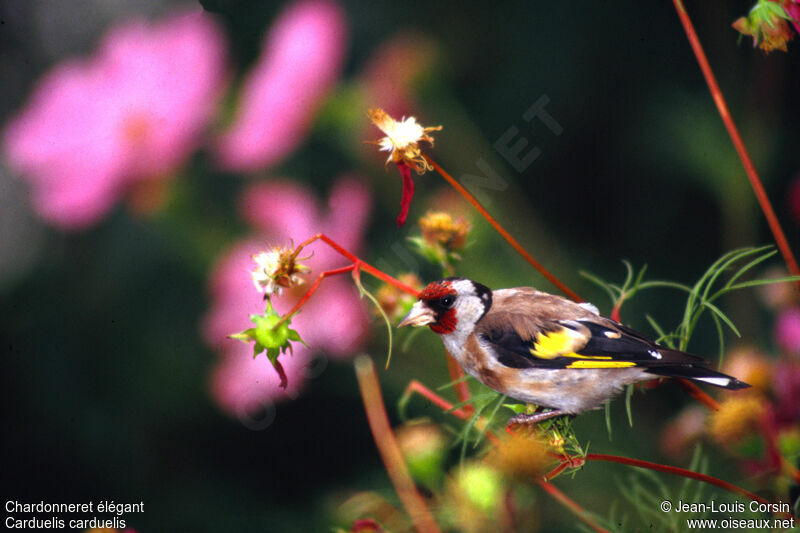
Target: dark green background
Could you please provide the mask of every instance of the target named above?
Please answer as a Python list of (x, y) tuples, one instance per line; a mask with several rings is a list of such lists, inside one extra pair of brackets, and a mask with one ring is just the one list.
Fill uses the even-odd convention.
[[(214, 356), (199, 339), (200, 318), (207, 309), (206, 276), (217, 252), (247, 230), (234, 212), (241, 181), (216, 173), (201, 153), (190, 163), (194, 178), (178, 185), (176, 201), (152, 219), (135, 219), (121, 208), (96, 228), (74, 235), (47, 228), (37, 260), (0, 289), (0, 335), (3, 352), (3, 500), (37, 501), (144, 500), (146, 513), (129, 519), (137, 531), (326, 531), (337, 503), (352, 491), (377, 489), (392, 494), (363, 415), (351, 364), (333, 362), (298, 401), (278, 405), (275, 422), (263, 431), (251, 431), (213, 406), (206, 387)], [(356, 74), (377, 46), (397, 32), (411, 32), (434, 43), (440, 57), (415, 87), (421, 122), (446, 126), (437, 137), (436, 158), (457, 177), (478, 171), (474, 163), (482, 156), (510, 182), (508, 191), (488, 191), (493, 211), (538, 259), (578, 292), (609, 310), (605, 296), (577, 274), (582, 269), (619, 282), (624, 273), (620, 259), (649, 265), (651, 276), (692, 283), (719, 254), (736, 246), (772, 242), (670, 2), (345, 2), (351, 27), (351, 45), (343, 80), (307, 143), (279, 169), (325, 192), (337, 172), (356, 168), (370, 178), (376, 201), (366, 260), (385, 259), (404, 269), (388, 247), (414, 232), (413, 221), (424, 212), (427, 197), (444, 183), (434, 173), (417, 180), (418, 193), (407, 228), (394, 227), (400, 188), (395, 172), (352, 158), (330, 134)], [(800, 170), (800, 38), (785, 53), (762, 54), (744, 40), (739, 44), (730, 23), (749, 9), (748, 2), (687, 2), (700, 37), (785, 230), (797, 251), (800, 229), (789, 213), (785, 194)], [(57, 59), (41, 51), (33, 22), (47, 2), (0, 5), (2, 65), (0, 118), (22, 105), (34, 79)], [(671, 386), (634, 397), (635, 428), (624, 425), (621, 401), (613, 407), (617, 438), (608, 442), (601, 411), (580, 418), (579, 435), (592, 442), (592, 450), (663, 461), (654, 442), (664, 419), (674, 415), (688, 399)], [(553, 290), (475, 216), (474, 242), (458, 272), (494, 287), (528, 283)], [(202, 3), (226, 23), (240, 74), (255, 59), (261, 34), (278, 7), (264, 2), (208, 0)], [(396, 353), (390, 372), (379, 372), (392, 416), (397, 395), (412, 377), (436, 386), (447, 381), (439, 341), (427, 332), (416, 339), (410, 354)], [(601, 515), (616, 497), (608, 480), (625, 478), (625, 469), (597, 463), (560, 487)], [(644, 312), (670, 327), (679, 321), (681, 298), (670, 292), (651, 292), (627, 305), (622, 318), (650, 334)], [(727, 307), (749, 341), (770, 348), (770, 320), (751, 291)], [(503, 161), (491, 145), (512, 125), (543, 154), (521, 175)], [(549, 96), (548, 110), (564, 129), (554, 137), (542, 124), (522, 121), (522, 113), (542, 95)], [(543, 522), (554, 531), (574, 527), (574, 518), (548, 503)], [(85, 37), (66, 42), (63, 56), (90, 52), (99, 30), (88, 29)], [(704, 324), (693, 347), (700, 353), (715, 354), (713, 326)], [(382, 362), (385, 332), (376, 322), (369, 351)], [(729, 464), (715, 472), (737, 479)], [(427, 280), (438, 274), (427, 266), (421, 273)], [(421, 402), (411, 404), (416, 415), (426, 412)]]

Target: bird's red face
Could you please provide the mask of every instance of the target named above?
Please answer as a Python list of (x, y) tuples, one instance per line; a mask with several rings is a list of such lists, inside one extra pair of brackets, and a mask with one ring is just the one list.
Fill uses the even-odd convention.
[(435, 332), (441, 335), (447, 335), (458, 331), (462, 333), (469, 333), (492, 305), (491, 289), (465, 278), (451, 277), (431, 283), (422, 290), (418, 301), (407, 315), (400, 323), (398, 327), (409, 325), (417, 327), (427, 325)]
[(450, 281), (443, 280), (431, 283), (423, 289), (420, 295), (420, 300), (424, 302), (427, 307), (433, 310), (436, 315), (436, 321), (430, 324), (430, 329), (439, 334), (447, 334), (455, 331), (458, 321), (455, 308), (453, 306), (457, 293)]
[(450, 280), (440, 280), (429, 284), (421, 291), (418, 302), (414, 305), (409, 313), (397, 326), (401, 327), (409, 325), (417, 327), (428, 325), (435, 332), (439, 334), (448, 334), (455, 331), (458, 321), (454, 304), (458, 295), (457, 291)]

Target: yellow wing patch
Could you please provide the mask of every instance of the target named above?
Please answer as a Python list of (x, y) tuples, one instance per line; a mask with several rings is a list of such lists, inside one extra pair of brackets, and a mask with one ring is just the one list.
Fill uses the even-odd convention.
[(580, 360), (569, 364), (566, 368), (600, 369), (613, 368), (624, 368), (636, 366), (636, 362), (626, 361), (594, 361)]
[(566, 357), (580, 359), (603, 360), (612, 360), (611, 356), (600, 356), (580, 355), (574, 351), (583, 347), (586, 342), (585, 336), (579, 332), (568, 328), (563, 327), (556, 331), (540, 333), (536, 338), (533, 348), (528, 349), (533, 356), (542, 359), (553, 359), (559, 357)]
[(577, 332), (567, 328), (562, 328), (556, 331), (542, 333), (537, 336), (533, 348), (530, 349), (531, 354), (538, 358), (549, 359), (566, 356), (575, 356), (574, 352), (578, 345), (585, 343), (584, 337)]

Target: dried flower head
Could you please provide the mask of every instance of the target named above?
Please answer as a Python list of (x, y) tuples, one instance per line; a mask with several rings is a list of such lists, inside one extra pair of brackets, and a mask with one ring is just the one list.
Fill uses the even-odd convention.
[(411, 176), (411, 169), (415, 169), (419, 175), (433, 168), (422, 154), (418, 143), (426, 140), (432, 147), (433, 139), (427, 132), (440, 130), (442, 126), (430, 127), (424, 127), (418, 124), (414, 117), (404, 118), (398, 123), (382, 109), (378, 108), (367, 111), (372, 122), (387, 135), (376, 142), (382, 151), (389, 151), (390, 155), (386, 162), (395, 162), (403, 181), (400, 213), (397, 219), (397, 225), (402, 226), (406, 221), (415, 186)]
[(710, 415), (709, 426), (709, 432), (716, 441), (723, 444), (739, 441), (744, 436), (752, 432), (757, 425), (766, 408), (765, 402), (760, 396), (753, 394), (745, 394), (732, 397), (720, 403), (720, 409)]
[(368, 116), (372, 121), (386, 136), (377, 141), (381, 151), (391, 152), (386, 162), (403, 163), (421, 174), (432, 168), (422, 155), (419, 146), (420, 141), (424, 141), (433, 146), (434, 138), (427, 133), (441, 130), (443, 126), (424, 127), (416, 122), (415, 117), (404, 118), (398, 123), (381, 108), (368, 110)]
[(449, 251), (457, 251), (463, 248), (466, 243), (466, 239), (471, 228), (469, 223), (462, 217), (455, 219), (449, 214), (444, 212), (429, 212), (425, 216), (419, 219), (419, 225), (422, 231), (423, 239), (429, 244), (434, 245), (439, 244)]
[(753, 391), (765, 392), (770, 386), (772, 379), (772, 363), (769, 358), (754, 346), (745, 346), (733, 348), (725, 358), (723, 369), (725, 373), (736, 376), (741, 380), (751, 385)]
[(256, 266), (251, 272), (251, 277), (257, 290), (268, 296), (281, 292), (282, 288), (290, 288), (303, 282), (299, 275), (306, 272), (310, 272), (309, 268), (299, 263), (293, 248), (277, 246), (252, 256)]
[(520, 433), (516, 433), (501, 442), (488, 454), (487, 461), (508, 478), (531, 482), (544, 473), (553, 460), (548, 454), (547, 444), (540, 438), (534, 435)]
[(752, 8), (747, 17), (741, 17), (732, 24), (733, 28), (741, 33), (752, 37), (754, 41), (754, 46), (758, 46), (766, 52), (777, 50), (787, 51), (787, 42), (793, 38), (793, 32), (788, 23), (792, 18), (786, 11), (781, 3), (770, 0), (759, 0), (757, 4)]
[[(380, 306), (386, 314), (392, 320), (396, 320), (406, 315), (416, 301), (415, 297), (401, 290), (392, 284), (385, 283), (377, 290), (376, 297)], [(413, 288), (418, 291), (422, 290), (423, 285), (420, 279), (414, 273), (406, 273), (397, 277), (399, 281)]]

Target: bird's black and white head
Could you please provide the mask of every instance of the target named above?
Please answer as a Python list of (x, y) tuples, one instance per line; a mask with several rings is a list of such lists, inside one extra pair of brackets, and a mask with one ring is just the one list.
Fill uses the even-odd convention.
[(441, 335), (459, 334), (468, 335), (474, 330), (475, 326), (490, 308), (492, 304), (492, 291), (485, 286), (468, 279), (453, 277), (429, 283), (421, 292), (419, 298), (410, 311), (397, 326), (401, 327), (409, 325), (417, 327), (427, 325), (435, 332)]

